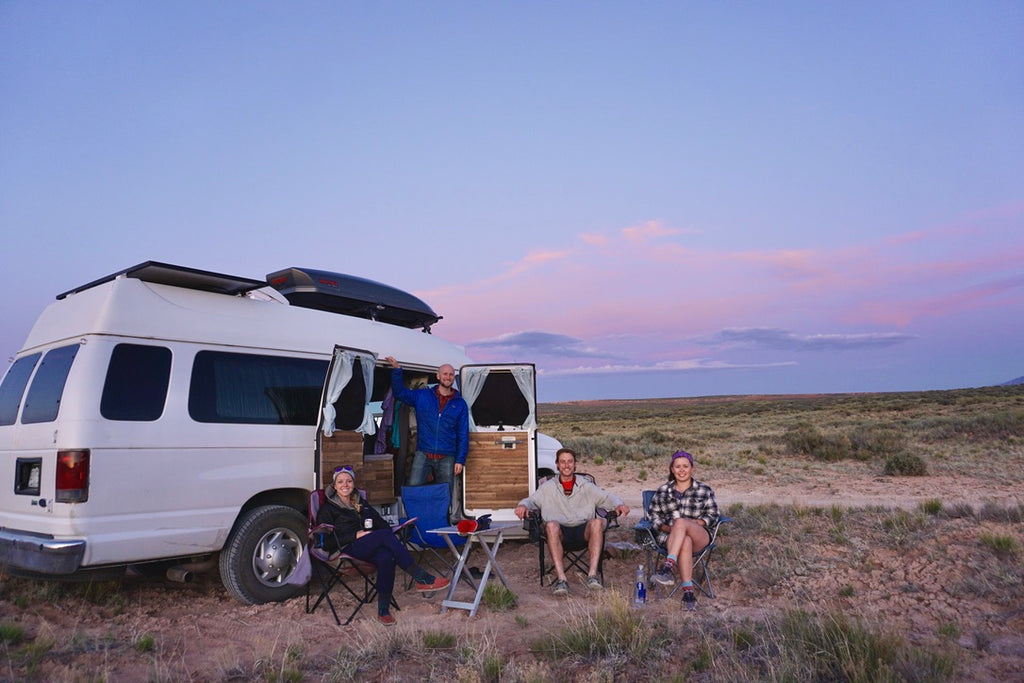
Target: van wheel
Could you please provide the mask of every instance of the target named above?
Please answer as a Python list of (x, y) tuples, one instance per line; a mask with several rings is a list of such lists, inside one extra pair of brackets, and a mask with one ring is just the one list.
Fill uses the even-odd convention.
[(285, 600), (297, 594), (303, 587), (285, 583), (295, 568), (306, 539), (306, 518), (297, 511), (284, 505), (266, 505), (249, 510), (240, 520), (220, 554), (219, 566), (222, 583), (234, 597), (247, 604), (258, 604)]

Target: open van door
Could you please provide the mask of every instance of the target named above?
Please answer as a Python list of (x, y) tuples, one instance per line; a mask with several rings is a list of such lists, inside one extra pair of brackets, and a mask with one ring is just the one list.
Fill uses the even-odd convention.
[[(356, 477), (357, 486), (375, 506), (388, 506), (396, 502), (394, 479), (394, 456), (389, 452), (375, 453), (374, 447), (378, 426), (372, 406), (375, 395), (375, 380), (377, 357), (375, 353), (336, 345), (329, 364), (321, 399), (316, 438), (313, 488), (320, 488), (330, 484), (335, 469), (344, 465), (352, 466)], [(377, 393), (388, 390), (386, 385), (376, 388)]]
[(513, 510), (520, 500), (530, 495), (536, 489), (537, 467), (537, 429), (536, 372), (534, 364), (505, 364), (501, 365), (465, 365), (460, 368), (460, 389), (469, 407), (470, 419), (469, 449), (463, 478), (463, 508), (465, 516), (474, 517), (490, 513), (495, 521), (517, 521)]

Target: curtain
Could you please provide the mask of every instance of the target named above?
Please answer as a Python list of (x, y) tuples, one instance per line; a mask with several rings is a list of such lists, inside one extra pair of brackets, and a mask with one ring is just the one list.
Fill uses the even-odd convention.
[[(332, 372), (327, 384), (327, 392), (323, 409), (323, 434), (328, 437), (332, 436), (336, 425), (336, 411), (334, 407), (344, 388), (351, 380), (354, 374), (353, 367), (356, 362), (360, 363), (366, 390), (365, 397), (372, 397), (373, 379), (373, 372), (376, 360), (375, 356), (363, 354), (336, 348)], [(371, 435), (376, 433), (376, 428), (371, 409), (367, 399), (364, 409), (363, 421), (356, 430), (361, 433)]]
[(476, 426), (473, 420), (472, 411), (473, 404), (481, 392), (490, 369), (486, 367), (463, 367), (460, 373), (460, 383), (463, 397), (469, 408), (469, 431), (475, 431)]
[(533, 372), (533, 368), (522, 366), (512, 367), (512, 373), (519, 388), (522, 394), (527, 400), (529, 407), (529, 412), (526, 420), (524, 421), (523, 428), (528, 430), (537, 428), (536, 409), (536, 405), (534, 397)]

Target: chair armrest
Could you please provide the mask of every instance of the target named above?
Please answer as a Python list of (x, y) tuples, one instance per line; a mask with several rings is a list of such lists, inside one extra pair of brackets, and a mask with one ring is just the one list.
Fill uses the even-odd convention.
[(656, 538), (654, 526), (649, 519), (642, 519), (633, 527), (635, 536), (635, 542), (642, 547), (649, 549), (656, 549), (658, 545)]
[(405, 520), (398, 524), (391, 527), (391, 530), (398, 535), (398, 532), (407, 528), (414, 525), (418, 519), (418, 517), (413, 517)]
[(607, 520), (607, 525), (606, 529), (615, 528), (620, 526), (618, 519), (619, 515), (616, 510), (610, 510), (600, 507), (595, 510), (597, 516)]
[(523, 519), (523, 524), (522, 528), (528, 532), (530, 542), (538, 542), (541, 537), (541, 533), (543, 526), (540, 510), (529, 510)]

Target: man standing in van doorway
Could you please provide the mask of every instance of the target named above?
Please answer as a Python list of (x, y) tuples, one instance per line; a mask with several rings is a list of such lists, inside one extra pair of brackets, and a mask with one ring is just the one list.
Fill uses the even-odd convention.
[(438, 384), (433, 387), (410, 389), (405, 386), (401, 366), (394, 357), (388, 356), (384, 359), (391, 364), (392, 370), (391, 384), (394, 397), (415, 409), (417, 425), (417, 444), (409, 477), (409, 486), (419, 486), (424, 484), (428, 473), (432, 473), (435, 483), (448, 483), (451, 493), (450, 519), (454, 519), (461, 506), (454, 478), (463, 473), (468, 448), (469, 435), (468, 422), (468, 406), (454, 386), (455, 372), (453, 365), (443, 364), (437, 371)]

